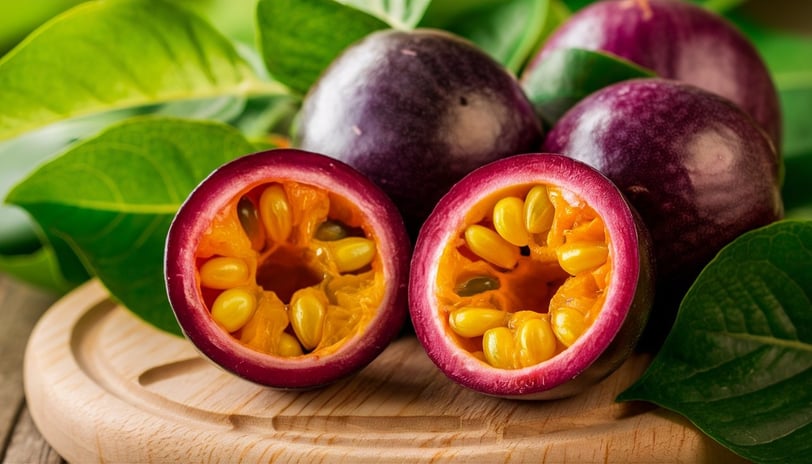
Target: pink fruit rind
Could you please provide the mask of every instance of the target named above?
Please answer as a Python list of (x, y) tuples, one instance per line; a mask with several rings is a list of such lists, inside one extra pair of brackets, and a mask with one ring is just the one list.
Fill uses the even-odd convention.
[[(278, 149), (244, 156), (224, 165), (209, 175), (183, 203), (172, 223), (167, 237), (164, 267), (168, 296), (178, 322), (185, 335), (201, 353), (221, 367), (255, 383), (280, 388), (313, 388), (330, 383), (355, 372), (373, 360), (399, 332), (407, 316), (406, 301), (409, 243), (403, 222), (391, 200), (376, 186), (362, 175), (342, 162), (318, 154), (292, 149)], [(200, 240), (217, 213), (248, 187), (279, 180), (290, 180), (318, 187), (353, 201), (366, 215), (366, 221), (375, 234), (387, 284), (380, 306), (366, 328), (329, 356), (276, 357), (261, 353), (242, 344), (214, 323), (201, 295), (195, 262)]]
[[(654, 278), (651, 246), (647, 231), (616, 187), (599, 172), (580, 162), (555, 154), (534, 153), (519, 155), (493, 162), (474, 171), (453, 186), (438, 204), (423, 226), (416, 242), (411, 267), (409, 295), (410, 312), (416, 334), (431, 360), (450, 378), (461, 385), (489, 395), (530, 399), (549, 399), (573, 395), (610, 374), (630, 355), (645, 325), (653, 297)], [(594, 323), (575, 344), (549, 360), (527, 368), (512, 370), (494, 368), (480, 361), (456, 344), (447, 334), (447, 321), (441, 315), (437, 303), (437, 266), (446, 244), (456, 239), (464, 226), (465, 214), (482, 198), (512, 186), (538, 183), (556, 185), (576, 193), (602, 217), (611, 238), (610, 251), (613, 261), (613, 275), (605, 305)]]

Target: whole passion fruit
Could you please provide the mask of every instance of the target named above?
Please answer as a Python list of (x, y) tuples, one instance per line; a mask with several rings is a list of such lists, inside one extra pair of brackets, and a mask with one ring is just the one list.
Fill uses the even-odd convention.
[(730, 99), (752, 116), (769, 135), (776, 146), (780, 148), (781, 134), (781, 114), (778, 96), (769, 72), (760, 55), (746, 37), (724, 18), (691, 2), (668, 0), (609, 0), (594, 3), (582, 9), (565, 22), (548, 40), (528, 67), (528, 72), (554, 51), (569, 48), (578, 48), (608, 52), (655, 71), (660, 77), (683, 81)]
[(653, 263), (647, 231), (617, 188), (603, 175), (581, 162), (555, 154), (525, 154), (495, 161), (468, 174), (443, 197), (420, 231), (413, 254), (409, 291), (411, 318), (418, 338), (435, 364), (450, 378), (464, 386), (489, 395), (527, 399), (549, 399), (573, 395), (607, 376), (627, 358), (643, 330), (653, 297)]
[(165, 256), (165, 276), (169, 300), (184, 334), (200, 352), (228, 371), (259, 384), (280, 388), (312, 388), (335, 381), (365, 367), (397, 335), (406, 318), (406, 286), (410, 246), (403, 222), (393, 204), (377, 186), (352, 168), (327, 156), (291, 149), (280, 149), (244, 156), (217, 169), (192, 192), (176, 214), (168, 234)]
[(699, 272), (722, 247), (746, 231), (772, 222), (782, 217), (783, 209), (780, 193), (781, 161), (765, 133), (738, 107), (722, 97), (684, 83), (660, 79), (638, 79), (615, 84), (594, 93), (577, 104), (556, 123), (545, 142), (544, 150), (561, 153), (589, 164), (603, 173), (619, 187), (643, 218), (652, 236), (656, 255), (658, 282), (658, 305), (676, 307)]
[(400, 209), (412, 237), (441, 196), (451, 185), (473, 169), (496, 159), (538, 149), (542, 139), (540, 123), (516, 79), (488, 55), (466, 40), (439, 30), (418, 29), (412, 31), (386, 30), (374, 33), (349, 48), (333, 62), (305, 98), (294, 138), (294, 145), (339, 159), (361, 171), (384, 189)]

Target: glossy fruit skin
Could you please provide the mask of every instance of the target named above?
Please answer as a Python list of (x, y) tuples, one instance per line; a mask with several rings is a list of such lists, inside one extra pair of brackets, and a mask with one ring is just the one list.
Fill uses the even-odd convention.
[[(351, 167), (329, 157), (294, 149), (277, 149), (243, 156), (220, 167), (196, 187), (180, 208), (171, 224), (166, 243), (165, 274), (168, 297), (178, 322), (184, 334), (203, 355), (226, 370), (255, 383), (281, 389), (309, 389), (332, 383), (361, 369), (375, 358), (398, 334), (407, 317), (406, 298), (410, 243), (402, 220), (391, 201), (378, 187)], [(375, 317), (360, 336), (356, 336), (333, 354), (317, 357), (280, 358), (261, 353), (244, 346), (214, 323), (201, 297), (196, 275), (195, 255), (201, 237), (217, 212), (248, 187), (274, 180), (290, 180), (315, 186), (351, 199), (364, 212), (375, 235), (386, 275), (386, 291)]]
[(652, 70), (660, 77), (683, 81), (728, 98), (747, 112), (765, 129), (780, 153), (782, 123), (778, 95), (766, 65), (757, 51), (745, 36), (724, 18), (690, 2), (669, 0), (648, 0), (645, 6), (625, 0), (610, 0), (593, 3), (576, 13), (553, 34), (532, 62), (537, 63), (554, 50), (566, 48), (580, 48), (609, 52)]
[(660, 79), (640, 79), (619, 83), (596, 92), (580, 102), (563, 116), (552, 129), (544, 145), (545, 150), (561, 153), (589, 164), (603, 173), (619, 187), (643, 218), (653, 238), (658, 271), (658, 306), (676, 306), (700, 270), (725, 245), (746, 231), (768, 224), (782, 217), (783, 209), (780, 193), (781, 161), (767, 137), (741, 109), (722, 97), (683, 83)]
[[(616, 187), (599, 172), (580, 162), (557, 154), (535, 153), (518, 155), (490, 163), (474, 171), (452, 187), (426, 221), (417, 239), (411, 265), (409, 290), (410, 314), (417, 337), (434, 363), (451, 379), (463, 386), (488, 395), (521, 399), (553, 399), (575, 395), (609, 375), (630, 355), (645, 326), (654, 295), (654, 265), (650, 240), (647, 229)], [(435, 298), (436, 289), (437, 263), (447, 243), (454, 241), (464, 224), (466, 213), (481, 199), (512, 186), (536, 183), (556, 185), (576, 193), (603, 217), (608, 233), (612, 238), (610, 252), (613, 258), (613, 276), (606, 302), (592, 327), (574, 344), (552, 359), (524, 369), (508, 370), (491, 367), (456, 345), (449, 336)]]
[(294, 146), (332, 156), (358, 169), (383, 188), (400, 208), (408, 228), (413, 236), (436, 202), (451, 185), (473, 169), (495, 159), (537, 149), (541, 142), (541, 126), (517, 81), (500, 65), (471, 43), (451, 34), (439, 30), (420, 29), (412, 31), (387, 30), (374, 33), (348, 49), (336, 59), (305, 98), (294, 140)]

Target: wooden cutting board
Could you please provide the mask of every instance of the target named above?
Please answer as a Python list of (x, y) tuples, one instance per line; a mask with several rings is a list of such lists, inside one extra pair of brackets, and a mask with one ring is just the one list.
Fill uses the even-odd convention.
[(614, 403), (612, 399), (642, 373), (650, 360), (641, 356), (633, 357), (608, 379), (580, 396), (560, 401), (532, 402), (492, 398), (464, 389), (450, 381), (431, 363), (414, 337), (404, 335), (363, 371), (346, 380), (320, 390), (305, 392), (285, 392), (268, 389), (237, 378), (199, 356), (190, 342), (153, 329), (110, 300), (104, 287), (94, 280), (58, 301), (39, 321), (28, 343), (24, 367), (25, 390), (33, 419), (47, 441), (69, 462), (352, 462), (598, 462), (648, 463), (657, 462), (734, 462), (738, 460), (679, 416), (644, 403)]

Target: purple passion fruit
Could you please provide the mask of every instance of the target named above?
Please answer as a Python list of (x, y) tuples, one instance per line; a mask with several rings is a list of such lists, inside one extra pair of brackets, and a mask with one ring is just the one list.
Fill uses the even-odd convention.
[(432, 30), (399, 31), (387, 30), (374, 33), (349, 48), (335, 60), (305, 98), (294, 140), (296, 146), (337, 158), (356, 168), (382, 187), (400, 209), (412, 237), (443, 193), (455, 182), (475, 168), (493, 160), (518, 153), (537, 150), (542, 140), (540, 123), (516, 79), (494, 60), (470, 42), (445, 32)]
[(722, 97), (684, 83), (660, 79), (640, 79), (615, 84), (594, 93), (577, 104), (556, 123), (544, 144), (544, 150), (561, 153), (589, 164), (603, 173), (617, 185), (640, 214), (652, 236), (656, 255), (658, 282), (658, 308), (663, 297), (665, 305), (675, 307), (700, 270), (726, 244), (748, 230), (771, 223), (782, 216), (783, 210), (779, 187), (781, 162), (767, 136), (741, 109)]
[(650, 69), (661, 77), (683, 81), (728, 98), (750, 114), (767, 132), (776, 146), (780, 148), (781, 132), (781, 116), (778, 95), (765, 63), (748, 39), (725, 19), (697, 5), (684, 1), (654, 0), (610, 0), (593, 3), (575, 14), (552, 35), (528, 68), (532, 68), (554, 50), (576, 48), (608, 52)]
[(170, 304), (186, 337), (207, 357), (230, 372), (257, 383), (278, 388), (312, 388), (335, 381), (365, 367), (397, 335), (406, 318), (406, 284), (410, 246), (403, 222), (393, 204), (377, 186), (347, 165), (325, 156), (292, 149), (279, 149), (245, 156), (222, 166), (201, 183), (181, 206), (170, 228), (166, 244), (165, 275)]
[(418, 338), (433, 361), (448, 377), (464, 386), (489, 395), (530, 399), (549, 399), (573, 395), (607, 376), (628, 357), (643, 329), (653, 298), (653, 266), (647, 232), (618, 189), (605, 177), (587, 165), (556, 154), (526, 154), (495, 161), (468, 174), (443, 197), (420, 231), (413, 254), (409, 291), (411, 318)]

